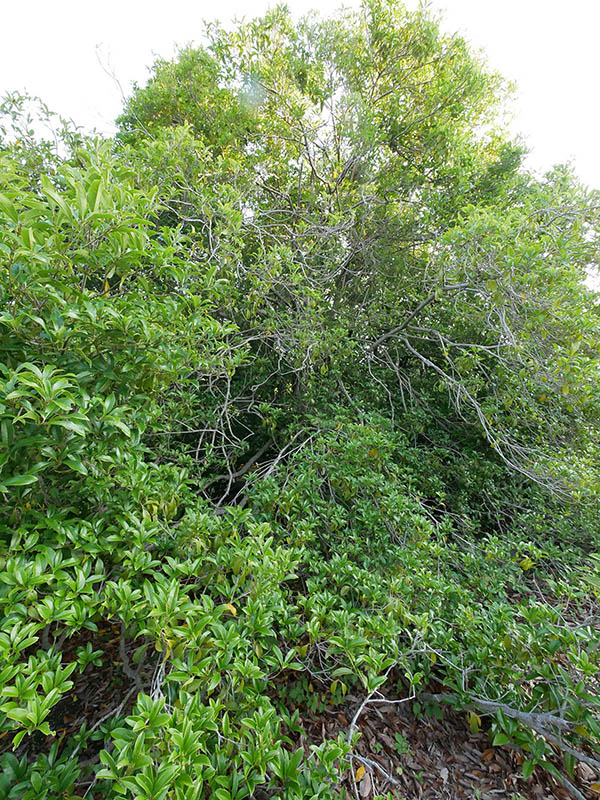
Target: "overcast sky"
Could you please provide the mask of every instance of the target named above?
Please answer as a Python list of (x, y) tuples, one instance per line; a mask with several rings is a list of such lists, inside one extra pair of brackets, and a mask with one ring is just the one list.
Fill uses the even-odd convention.
[[(51, 108), (89, 128), (94, 127), (108, 134), (121, 105), (120, 91), (101, 64), (113, 71), (126, 94), (134, 81), (144, 83), (155, 55), (170, 56), (176, 47), (200, 39), (203, 19), (255, 16), (274, 4), (264, 0), (195, 0), (28, 0), (3, 0), (0, 42), (0, 94), (17, 89), (39, 95)], [(486, 50), (490, 66), (518, 84), (514, 129), (524, 135), (532, 151), (530, 166), (545, 170), (555, 162), (571, 160), (583, 182), (600, 189), (600, 64), (598, 40), (600, 29), (600, 0), (433, 0), (431, 6), (444, 12), (443, 28), (450, 32), (459, 31), (476, 47)], [(296, 16), (316, 6), (323, 14), (335, 11), (341, 0), (290, 0), (288, 4)], [(407, 5), (414, 8), (419, 0), (408, 0)]]

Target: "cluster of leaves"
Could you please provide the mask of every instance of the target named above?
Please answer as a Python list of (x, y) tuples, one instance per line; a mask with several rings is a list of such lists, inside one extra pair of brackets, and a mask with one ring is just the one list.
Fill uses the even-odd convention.
[[(561, 167), (539, 181), (521, 168), (521, 148), (506, 137), (496, 119), (506, 88), (457, 38), (444, 37), (425, 11), (410, 14), (387, 0), (367, 0), (361, 12), (294, 23), (282, 7), (231, 31), (209, 27), (205, 46), (156, 63), (151, 79), (126, 102), (115, 141), (91, 140), (64, 126), (58, 148), (34, 135), (23, 99), (6, 98), (0, 130), (0, 651), (1, 798), (204, 798), (332, 798), (349, 761), (355, 731), (300, 749), (301, 720), (289, 703), (302, 704), (315, 684), (327, 690), (312, 705), (379, 696), (389, 687), (421, 702), (463, 708), (473, 729), (489, 728), (496, 743), (521, 749), (526, 776), (539, 764), (569, 785), (577, 759), (599, 766), (598, 617), (600, 526), (598, 521), (599, 325), (595, 294), (584, 283), (598, 256), (599, 200)], [(58, 715), (73, 698), (78, 674), (93, 678), (111, 655), (99, 632), (116, 623), (122, 682), (69, 736), (58, 737)]]

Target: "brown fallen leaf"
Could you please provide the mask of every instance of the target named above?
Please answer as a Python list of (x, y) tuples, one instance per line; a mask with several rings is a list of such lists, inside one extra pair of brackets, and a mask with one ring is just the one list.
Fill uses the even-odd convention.
[(579, 775), (583, 780), (588, 781), (594, 781), (597, 776), (594, 770), (589, 767), (586, 763), (580, 762), (576, 768)]
[(487, 749), (483, 751), (481, 757), (483, 761), (488, 762), (492, 760), (494, 758), (495, 752), (494, 748), (487, 748)]
[(368, 797), (371, 792), (372, 785), (371, 778), (369, 773), (365, 773), (360, 783), (359, 787), (359, 791), (360, 795), (364, 798)]

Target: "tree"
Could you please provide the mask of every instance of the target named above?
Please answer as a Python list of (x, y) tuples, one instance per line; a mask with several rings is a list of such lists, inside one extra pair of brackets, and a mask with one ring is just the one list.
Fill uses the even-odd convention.
[[(260, 395), (248, 392), (244, 378), (229, 399), (236, 412), (255, 413), (258, 405), (272, 400), (275, 387), (289, 409), (286, 386), (301, 410), (318, 405), (314, 384), (342, 400), (348, 382), (353, 398), (377, 385), (377, 394), (389, 397), (389, 412), (416, 403), (447, 417), (449, 425), (474, 425), (508, 467), (556, 488), (574, 489), (573, 466), (565, 472), (554, 456), (569, 454), (583, 431), (582, 451), (595, 439), (593, 403), (597, 332), (593, 296), (582, 280), (596, 256), (597, 201), (561, 170), (538, 183), (518, 171), (521, 151), (501, 134), (493, 116), (504, 89), (498, 78), (488, 74), (459, 39), (444, 38), (425, 14), (408, 15), (395, 4), (367, 3), (360, 14), (322, 23), (310, 18), (295, 28), (283, 8), (232, 33), (212, 28), (207, 50), (184, 51), (177, 63), (159, 63), (147, 87), (134, 94), (121, 118), (123, 140), (141, 142), (134, 155), (147, 181), (162, 180), (172, 220), (192, 229), (202, 255), (228, 280), (234, 275), (237, 292), (230, 319), (244, 332), (267, 379)], [(439, 402), (438, 389), (448, 395), (446, 407)]]

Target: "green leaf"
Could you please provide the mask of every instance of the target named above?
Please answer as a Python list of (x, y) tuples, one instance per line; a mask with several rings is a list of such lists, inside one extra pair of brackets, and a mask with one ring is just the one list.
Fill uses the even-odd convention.
[(6, 715), (8, 717), (24, 725), (30, 720), (29, 711), (26, 709), (17, 707), (15, 708), (8, 708), (4, 705), (2, 709)]
[(5, 195), (0, 193), (0, 210), (4, 212), (13, 222), (18, 223), (19, 216), (16, 208), (13, 202)]
[(532, 775), (536, 765), (534, 761), (530, 760), (525, 760), (522, 765), (522, 771), (524, 780), (528, 780)]
[(15, 476), (8, 478), (2, 479), (5, 486), (23, 486), (32, 484), (38, 482), (38, 475), (29, 473)]
[(55, 418), (52, 422), (52, 424), (60, 426), (75, 433), (80, 436), (85, 436), (88, 432), (87, 427), (83, 424), (72, 419), (62, 418)]
[(88, 469), (80, 458), (76, 456), (67, 456), (65, 459), (65, 463), (72, 469), (83, 475), (88, 475)]

